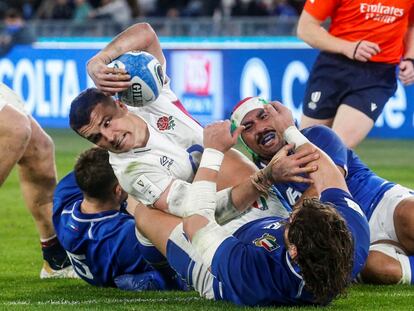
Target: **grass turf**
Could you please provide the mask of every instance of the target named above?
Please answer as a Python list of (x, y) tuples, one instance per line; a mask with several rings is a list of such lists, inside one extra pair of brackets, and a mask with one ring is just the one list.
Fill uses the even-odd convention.
[[(0, 240), (2, 244), (0, 251), (0, 310), (29, 310), (33, 309), (52, 310), (82, 309), (95, 310), (220, 310), (239, 310), (239, 308), (227, 303), (207, 301), (200, 298), (196, 293), (166, 292), (149, 292), (141, 293), (125, 292), (115, 289), (95, 288), (80, 280), (39, 280), (39, 274), (42, 262), (39, 242), (33, 220), (25, 208), (20, 191), (16, 170), (14, 170), (0, 191)], [(379, 175), (407, 186), (414, 188), (413, 141), (395, 141), (367, 140), (357, 150), (358, 154)], [(347, 296), (336, 301), (326, 310), (413, 310), (414, 302), (414, 292), (410, 286), (372, 286), (354, 285), (349, 291)], [(56, 158), (58, 173), (60, 178), (70, 171), (79, 152), (91, 145), (68, 131), (55, 130), (50, 132), (56, 144)], [(296, 308), (276, 308), (280, 310), (292, 310)], [(268, 310), (272, 308), (255, 308), (255, 310)], [(308, 307), (300, 309), (310, 310), (315, 308)]]

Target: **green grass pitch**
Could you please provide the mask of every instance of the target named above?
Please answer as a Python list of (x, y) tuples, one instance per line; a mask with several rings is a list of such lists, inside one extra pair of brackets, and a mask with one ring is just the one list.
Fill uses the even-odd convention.
[[(20, 190), (16, 171), (14, 170), (0, 191), (0, 306), (0, 310), (29, 310), (33, 309), (50, 310), (74, 309), (103, 310), (240, 310), (240, 308), (227, 303), (212, 302), (201, 299), (196, 293), (164, 292), (149, 292), (141, 293), (125, 292), (115, 289), (94, 288), (79, 280), (39, 280), (39, 274), (42, 263), (39, 241), (33, 221), (24, 206)], [(369, 140), (361, 145), (357, 151), (376, 173), (386, 178), (414, 188), (414, 141), (391, 141)], [(414, 289), (408, 286), (367, 286), (355, 285), (349, 291), (347, 297), (339, 299), (325, 309), (332, 310), (414, 310)], [(56, 156), (58, 173), (60, 178), (70, 171), (79, 152), (87, 148), (89, 144), (71, 132), (55, 130), (50, 132), (56, 144)], [(255, 308), (256, 311), (272, 308)], [(291, 308), (276, 308), (280, 310), (286, 310)], [(302, 308), (306, 310), (312, 310), (315, 308)]]

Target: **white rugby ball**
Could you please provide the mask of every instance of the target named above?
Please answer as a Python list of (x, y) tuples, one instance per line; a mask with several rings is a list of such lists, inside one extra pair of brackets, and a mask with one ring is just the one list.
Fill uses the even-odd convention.
[(162, 89), (164, 81), (164, 76), (161, 64), (159, 62), (154, 56), (144, 51), (138, 52), (129, 52), (122, 55), (116, 59), (110, 64), (107, 66), (120, 68), (124, 68), (131, 77), (132, 85), (127, 89), (117, 94), (120, 101), (130, 106), (137, 107), (142, 107), (155, 101), (158, 97)]

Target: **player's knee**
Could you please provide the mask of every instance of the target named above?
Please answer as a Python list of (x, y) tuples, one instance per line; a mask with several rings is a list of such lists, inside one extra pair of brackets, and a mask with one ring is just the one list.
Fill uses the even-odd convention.
[(24, 169), (37, 177), (36, 179), (43, 183), (48, 184), (52, 184), (56, 183), (56, 174), (54, 156), (54, 144), (52, 140), (49, 135), (42, 131), (37, 130), (32, 133), (32, 137), (21, 160), (19, 161), (19, 165)]
[(2, 129), (6, 129), (4, 131), (2, 130), (4, 136), (11, 140), (13, 143), (10, 147), (20, 150), (25, 149), (29, 143), (31, 138), (32, 132), (29, 119), (27, 116), (20, 113), (16, 113), (8, 120), (10, 121), (3, 124)]
[(398, 238), (400, 242), (406, 250), (410, 252), (414, 252), (414, 198), (407, 198), (398, 204), (394, 212), (394, 222), (395, 228)]

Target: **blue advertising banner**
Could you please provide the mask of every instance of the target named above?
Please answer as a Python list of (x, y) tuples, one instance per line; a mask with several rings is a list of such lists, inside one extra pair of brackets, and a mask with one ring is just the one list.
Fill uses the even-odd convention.
[[(302, 99), (309, 73), (317, 52), (300, 42), (284, 44), (267, 42), (262, 43), (258, 42), (241, 44), (194, 44), (189, 47), (181, 43), (176, 45), (172, 42), (163, 45), (167, 61), (167, 73), (171, 78), (171, 86), (191, 114), (203, 124), (216, 120), (228, 118), (234, 105), (244, 97), (258, 95), (268, 99), (280, 100), (292, 110), (296, 118), (300, 118)], [(0, 60), (0, 79), (22, 96), (26, 103), (28, 111), (36, 118), (43, 127), (69, 127), (67, 118), (71, 100), (82, 90), (93, 85), (86, 72), (86, 61), (95, 54), (104, 43), (85, 46), (62, 44), (37, 45), (33, 47), (17, 46), (8, 55)], [(406, 87), (399, 85), (397, 92), (389, 101), (371, 133), (370, 137), (397, 138), (414, 138), (414, 86)]]

